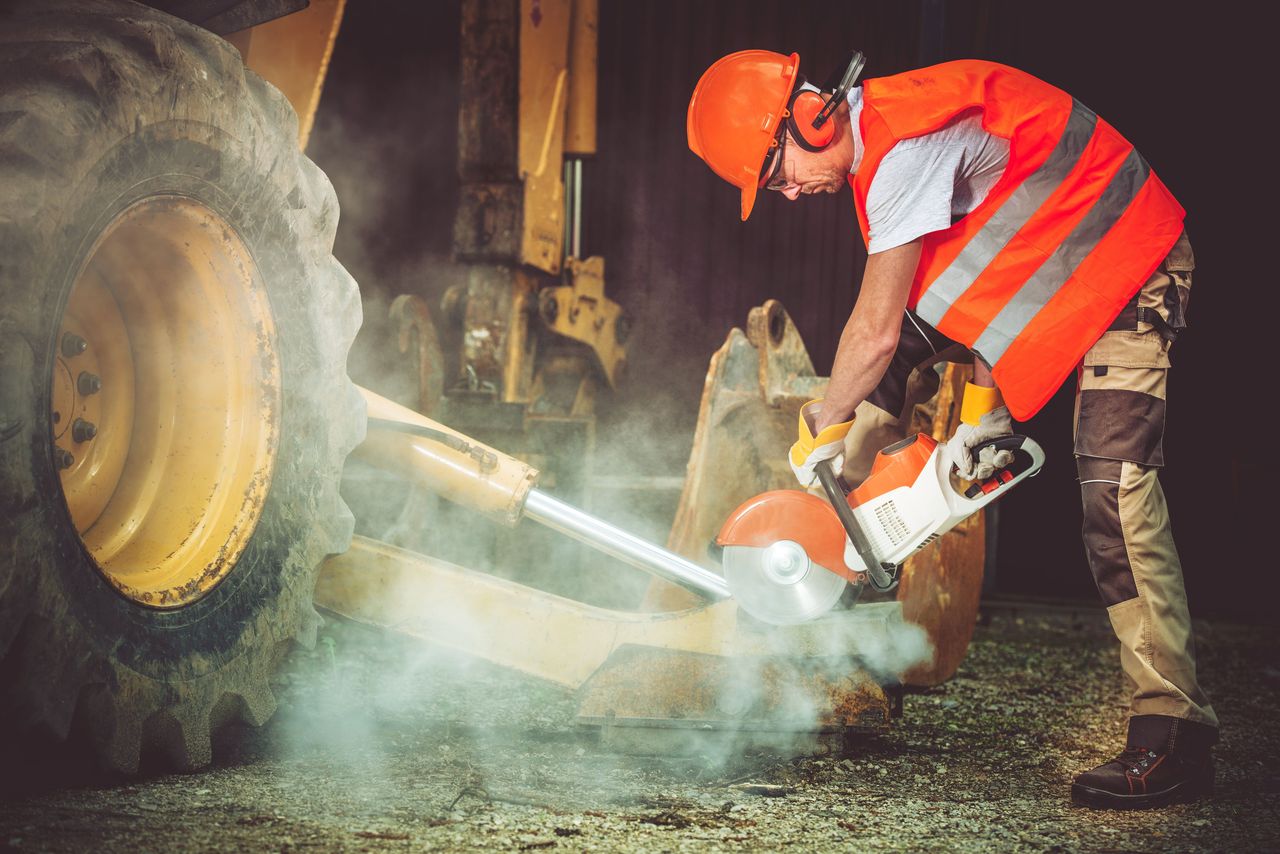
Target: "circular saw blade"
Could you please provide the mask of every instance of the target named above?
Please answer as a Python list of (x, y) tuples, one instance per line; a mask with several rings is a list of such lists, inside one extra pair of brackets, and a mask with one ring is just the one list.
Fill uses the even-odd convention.
[(733, 596), (747, 613), (764, 622), (777, 625), (795, 624), (815, 618), (831, 610), (840, 599), (848, 584), (844, 578), (813, 562), (800, 544), (790, 540), (782, 540), (765, 547), (725, 546), (722, 553), (722, 570)]

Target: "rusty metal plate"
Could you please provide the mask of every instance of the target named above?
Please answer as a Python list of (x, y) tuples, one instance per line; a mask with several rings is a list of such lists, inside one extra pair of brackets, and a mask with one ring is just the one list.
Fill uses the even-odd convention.
[(618, 648), (582, 688), (578, 712), (579, 724), (602, 727), (602, 736), (611, 747), (639, 752), (665, 752), (685, 746), (694, 751), (705, 749), (707, 736), (737, 749), (773, 745), (792, 752), (804, 740), (819, 742), (852, 733), (881, 732), (889, 726), (889, 695), (870, 674), (852, 665), (846, 657), (803, 658), (781, 657), (726, 657), (628, 644)]

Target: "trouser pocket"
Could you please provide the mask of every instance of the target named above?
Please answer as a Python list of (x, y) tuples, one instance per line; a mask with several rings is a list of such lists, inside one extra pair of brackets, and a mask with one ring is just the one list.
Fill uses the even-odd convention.
[(1169, 345), (1188, 324), (1188, 310), (1193, 271), (1195, 267), (1194, 253), (1184, 231), (1169, 253), (1143, 286), (1113, 320), (1108, 330), (1145, 333), (1154, 331)]
[(1159, 299), (1166, 320), (1175, 331), (1187, 328), (1187, 313), (1192, 282), (1192, 274), (1195, 267), (1194, 254), (1185, 231), (1160, 267), (1171, 279)]
[(1156, 332), (1106, 332), (1086, 355), (1081, 366), (1075, 416), (1075, 455), (1129, 461), (1148, 466), (1162, 466), (1164, 462), (1162, 442), (1165, 422), (1168, 357), (1168, 343)]

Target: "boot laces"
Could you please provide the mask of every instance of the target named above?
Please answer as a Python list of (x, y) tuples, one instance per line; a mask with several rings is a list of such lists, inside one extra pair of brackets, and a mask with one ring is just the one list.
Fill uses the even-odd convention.
[(1144, 773), (1151, 763), (1158, 756), (1155, 752), (1145, 747), (1139, 746), (1127, 746), (1116, 760), (1127, 767), (1129, 773), (1136, 775)]

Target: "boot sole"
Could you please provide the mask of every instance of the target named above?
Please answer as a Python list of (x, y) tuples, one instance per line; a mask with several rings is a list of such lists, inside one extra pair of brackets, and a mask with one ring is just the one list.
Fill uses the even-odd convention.
[(1213, 780), (1204, 780), (1190, 779), (1159, 792), (1137, 795), (1124, 795), (1077, 784), (1072, 784), (1072, 801), (1078, 805), (1094, 809), (1141, 809), (1156, 808), (1178, 803), (1192, 802), (1213, 793)]

